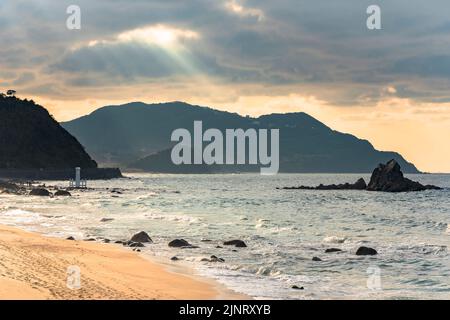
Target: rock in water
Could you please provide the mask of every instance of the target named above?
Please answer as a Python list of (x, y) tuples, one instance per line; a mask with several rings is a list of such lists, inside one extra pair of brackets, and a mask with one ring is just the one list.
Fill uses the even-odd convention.
[(363, 247), (359, 247), (356, 253), (356, 255), (377, 255), (378, 253), (375, 249), (367, 247), (361, 246)]
[(326, 249), (325, 252), (325, 253), (329, 253), (340, 252), (343, 250), (336, 248), (328, 248), (330, 249)]
[(51, 196), (51, 194), (48, 190), (41, 188), (35, 188), (30, 191), (30, 195), (33, 196)]
[(132, 237), (130, 240), (130, 242), (150, 243), (152, 243), (153, 242), (149, 235), (146, 232), (142, 231), (138, 233), (132, 236)]
[(289, 190), (365, 190), (367, 186), (365, 181), (362, 177), (355, 182), (356, 183), (350, 184), (351, 183), (326, 185), (320, 184), (319, 186), (315, 187), (304, 186), (294, 187), (285, 187), (282, 189)]
[(57, 196), (71, 196), (71, 193), (67, 191), (63, 190), (60, 190), (56, 191), (54, 195)]
[(294, 285), (290, 288), (297, 290), (304, 290), (304, 287), (299, 287), (296, 285)]
[(179, 248), (186, 247), (192, 247), (192, 245), (185, 240), (183, 239), (176, 239), (169, 242), (168, 246), (171, 247), (175, 247)]
[(323, 260), (318, 257), (314, 257), (313, 256), (312, 261), (319, 262), (321, 262)]
[(399, 164), (395, 160), (391, 160), (386, 164), (381, 164), (373, 171), (367, 190), (372, 191), (395, 192), (401, 192), (420, 191), (432, 189), (437, 190), (441, 188), (435, 186), (429, 185), (423, 185), (418, 182), (416, 182), (404, 177)]
[(224, 245), (232, 245), (236, 247), (241, 247), (239, 248), (247, 247), (247, 246), (244, 241), (240, 240), (230, 240), (232, 241), (228, 241), (224, 242)]
[(128, 245), (128, 247), (136, 248), (139, 247), (145, 247), (143, 243), (139, 242), (131, 242), (131, 241), (127, 243)]

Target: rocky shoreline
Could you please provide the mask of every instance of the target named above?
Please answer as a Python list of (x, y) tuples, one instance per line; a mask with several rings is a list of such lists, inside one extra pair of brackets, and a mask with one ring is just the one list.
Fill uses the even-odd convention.
[[(74, 168), (62, 169), (10, 169), (0, 168), (0, 179), (17, 180), (37, 180), (41, 181), (48, 180), (69, 180), (74, 178)], [(118, 178), (123, 178), (122, 174), (119, 168), (82, 168), (82, 178), (92, 180), (106, 180)]]
[(420, 183), (404, 177), (399, 164), (394, 160), (390, 160), (388, 163), (379, 165), (373, 172), (369, 184), (367, 184), (363, 178), (358, 179), (354, 184), (349, 184), (351, 183), (326, 185), (321, 184), (316, 187), (305, 186), (291, 187), (283, 187), (282, 190), (362, 190), (388, 192), (412, 192), (428, 190), (440, 190), (440, 187), (432, 185), (423, 185)]

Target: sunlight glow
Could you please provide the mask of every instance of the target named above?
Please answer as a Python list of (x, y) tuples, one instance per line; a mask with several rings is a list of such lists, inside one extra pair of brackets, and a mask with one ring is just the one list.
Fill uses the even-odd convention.
[(173, 28), (162, 25), (155, 25), (157, 26), (152, 26), (141, 28), (136, 29), (119, 34), (117, 38), (120, 41), (129, 41), (140, 42), (157, 45), (163, 47), (170, 47), (178, 45), (182, 40), (187, 39), (198, 39), (199, 37), (198, 33), (188, 30)]
[(234, 13), (239, 15), (242, 16), (248, 16), (255, 17), (259, 20), (257, 21), (262, 21), (264, 18), (264, 13), (262, 10), (254, 8), (247, 8), (240, 4), (239, 4), (237, 0), (229, 0), (225, 5), (227, 9)]

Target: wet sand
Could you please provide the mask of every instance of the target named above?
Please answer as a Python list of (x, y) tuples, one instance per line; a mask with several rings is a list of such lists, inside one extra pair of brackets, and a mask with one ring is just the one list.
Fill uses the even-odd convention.
[(244, 297), (228, 291), (214, 282), (174, 272), (167, 267), (152, 261), (129, 249), (120, 247), (116, 245), (51, 238), (9, 227), (0, 225), (0, 299), (99, 299), (103, 300), (118, 299), (226, 299), (235, 299)]

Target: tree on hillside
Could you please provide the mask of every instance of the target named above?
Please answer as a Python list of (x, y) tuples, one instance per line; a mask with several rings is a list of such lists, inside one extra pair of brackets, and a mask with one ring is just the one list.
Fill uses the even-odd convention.
[(7, 93), (8, 96), (15, 96), (16, 92), (15, 90), (8, 90)]

